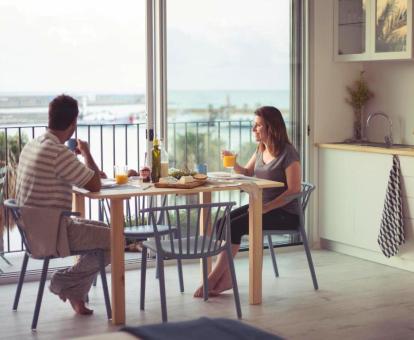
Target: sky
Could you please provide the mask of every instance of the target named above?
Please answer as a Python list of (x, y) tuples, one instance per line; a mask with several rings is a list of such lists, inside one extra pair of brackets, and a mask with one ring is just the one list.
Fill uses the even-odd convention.
[[(145, 0), (120, 0), (116, 2), (108, 0), (0, 0), (0, 92), (36, 92), (143, 93), (145, 89)], [(256, 90), (287, 89), (289, 85), (289, 0), (167, 0), (167, 78), (169, 90)]]

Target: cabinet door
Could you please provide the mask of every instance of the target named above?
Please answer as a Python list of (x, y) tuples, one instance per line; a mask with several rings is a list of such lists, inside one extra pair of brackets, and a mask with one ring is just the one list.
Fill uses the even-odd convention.
[(372, 16), (371, 16), (373, 24), (370, 38), (372, 54), (372, 59), (376, 60), (391, 59), (410, 59), (412, 56), (412, 0), (372, 0), (371, 6)]
[(369, 30), (371, 17), (369, 7), (370, 9), (370, 0), (334, 0), (334, 55), (336, 61), (350, 61), (367, 60), (369, 57), (369, 43)]

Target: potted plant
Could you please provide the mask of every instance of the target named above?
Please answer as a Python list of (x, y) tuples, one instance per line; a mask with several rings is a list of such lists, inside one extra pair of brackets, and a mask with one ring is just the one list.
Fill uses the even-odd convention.
[(354, 114), (353, 139), (353, 141), (361, 141), (365, 139), (365, 121), (364, 106), (374, 97), (374, 93), (370, 90), (366, 81), (364, 77), (364, 71), (361, 71), (358, 80), (354, 81), (353, 86), (347, 86), (346, 89), (349, 97), (345, 99), (348, 104), (353, 108)]

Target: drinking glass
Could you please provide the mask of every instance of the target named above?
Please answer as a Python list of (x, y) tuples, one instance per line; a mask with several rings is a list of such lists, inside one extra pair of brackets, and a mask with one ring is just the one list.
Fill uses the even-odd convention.
[(128, 182), (128, 167), (125, 165), (117, 165), (114, 167), (115, 179), (116, 183), (119, 184), (124, 184)]
[(231, 151), (227, 151), (223, 156), (223, 167), (227, 168), (231, 170), (231, 174), (233, 171), (233, 170), (236, 160), (237, 154)]

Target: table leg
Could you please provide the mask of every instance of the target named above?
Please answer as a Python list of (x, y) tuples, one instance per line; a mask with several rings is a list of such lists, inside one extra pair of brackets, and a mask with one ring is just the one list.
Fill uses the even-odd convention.
[[(207, 211), (204, 209), (201, 210), (200, 223), (200, 235), (204, 235), (210, 233), (211, 231), (211, 217), (207, 225), (205, 222), (207, 217), (206, 214)], [(212, 199), (212, 195), (211, 192), (200, 192), (199, 194), (199, 198), (200, 204), (206, 204), (211, 203)], [(212, 269), (212, 259), (208, 257), (207, 264), (207, 272), (210, 273)], [(200, 264), (201, 276), (202, 277), (203, 270), (202, 265), (202, 260), (200, 260)]]
[(249, 217), (249, 304), (261, 304), (262, 300), (262, 275), (263, 253), (262, 219), (262, 190), (260, 189), (249, 192), (249, 206), (250, 210)]
[(111, 271), (112, 293), (112, 321), (114, 325), (125, 324), (125, 281), (124, 274), (125, 276), (124, 259), (124, 237), (123, 232), (124, 226), (123, 203), (123, 199), (110, 199), (111, 213)]
[(72, 204), (72, 209), (74, 212), (78, 212), (82, 215), (80, 215), (81, 218), (85, 218), (85, 198), (84, 196), (79, 194), (73, 193)]

